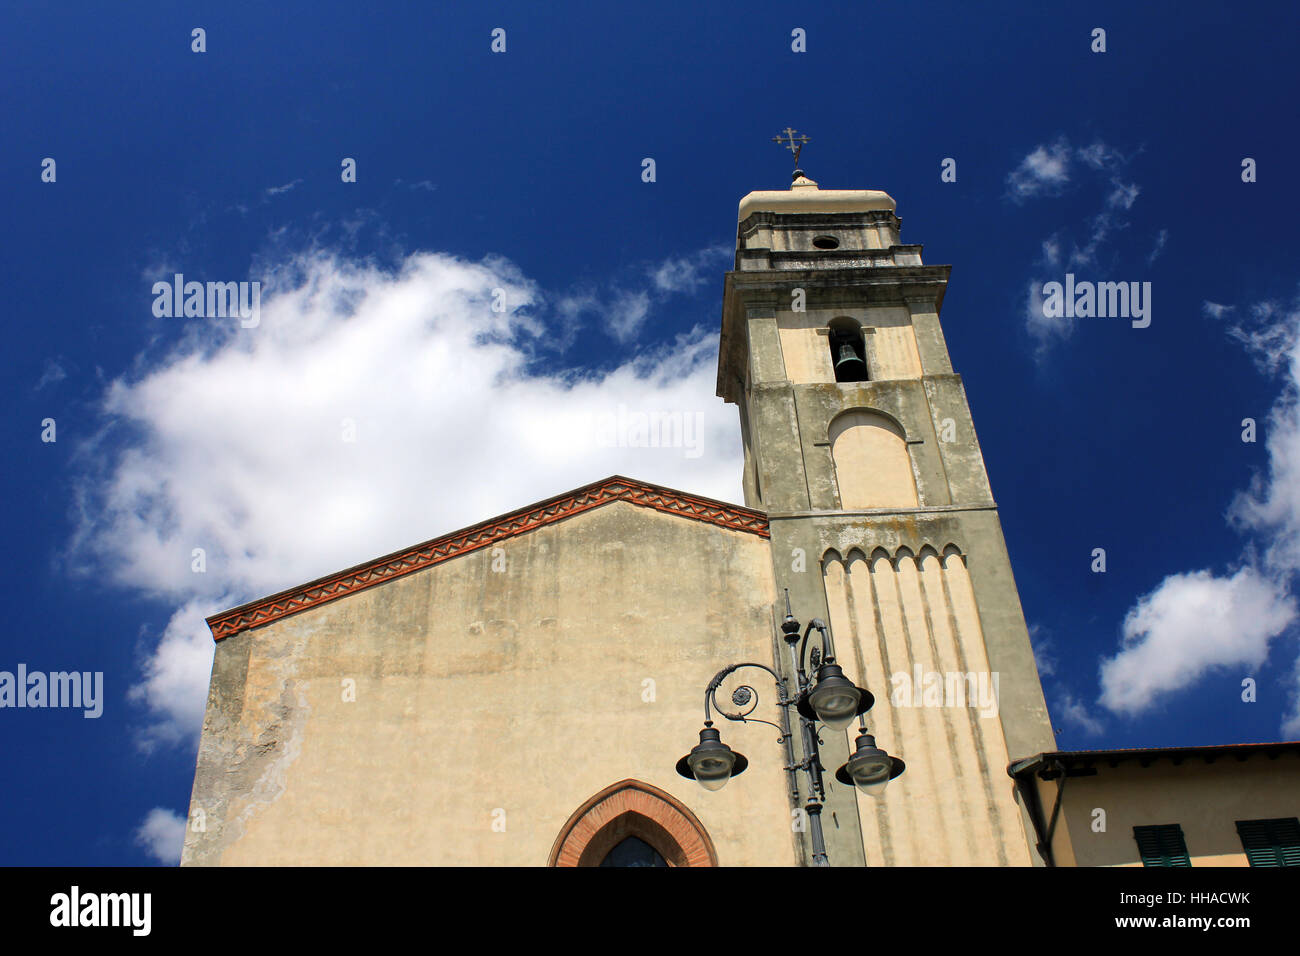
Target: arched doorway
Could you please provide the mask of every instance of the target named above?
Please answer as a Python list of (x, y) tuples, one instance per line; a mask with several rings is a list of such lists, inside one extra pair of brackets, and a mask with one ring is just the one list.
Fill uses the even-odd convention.
[(615, 784), (593, 796), (574, 812), (561, 830), (551, 851), (548, 866), (652, 865), (685, 866), (717, 866), (717, 856), (711, 840), (696, 816), (679, 801), (664, 791), (640, 781), (629, 779)]

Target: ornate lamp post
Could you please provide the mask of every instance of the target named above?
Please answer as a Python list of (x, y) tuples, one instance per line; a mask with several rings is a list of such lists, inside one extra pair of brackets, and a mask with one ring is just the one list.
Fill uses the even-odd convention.
[[(676, 763), (677, 773), (697, 781), (707, 790), (716, 791), (748, 767), (748, 759), (725, 744), (713, 724), (711, 707), (728, 720), (765, 723), (779, 730), (790, 762), (784, 769), (792, 775), (792, 792), (798, 801), (797, 771), (803, 770), (808, 779), (808, 793), (804, 808), (808, 817), (815, 866), (829, 866), (820, 818), (825, 797), (816, 721), (834, 730), (846, 729), (857, 717), (861, 724), (854, 755), (836, 772), (836, 780), (878, 797), (890, 780), (904, 772), (904, 762), (876, 747), (874, 737), (866, 732), (865, 713), (875, 704), (872, 693), (851, 683), (835, 660), (834, 643), (825, 622), (814, 618), (799, 636), (800, 624), (792, 615), (787, 588), (786, 595), (787, 612), (781, 627), (797, 679), (797, 694), (792, 697), (787, 692), (787, 680), (769, 666), (751, 662), (732, 664), (717, 672), (705, 690), (705, 720), (698, 744)], [(733, 713), (719, 705), (714, 694), (730, 674), (744, 667), (757, 667), (773, 675), (777, 688), (781, 725), (750, 716), (758, 705), (757, 692), (749, 685), (741, 685), (732, 693), (732, 702), (739, 710)], [(792, 736), (788, 710), (793, 706), (799, 715), (803, 759), (795, 764), (789, 743)], [(809, 637), (816, 629), (820, 642), (809, 650)], [(816, 671), (810, 680), (806, 663)]]

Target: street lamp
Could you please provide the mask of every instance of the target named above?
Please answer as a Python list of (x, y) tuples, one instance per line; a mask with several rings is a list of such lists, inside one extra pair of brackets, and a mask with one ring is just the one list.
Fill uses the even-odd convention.
[[(874, 738), (866, 732), (865, 713), (874, 705), (874, 695), (850, 682), (835, 660), (833, 640), (825, 622), (813, 618), (800, 638), (800, 624), (792, 615), (787, 588), (786, 595), (787, 612), (781, 627), (797, 680), (798, 694), (788, 696), (786, 678), (764, 664), (750, 662), (728, 665), (714, 676), (705, 690), (705, 720), (699, 743), (676, 763), (677, 773), (715, 792), (748, 767), (748, 759), (724, 744), (712, 720), (713, 709), (730, 721), (766, 723), (782, 732), (777, 742), (786, 748), (793, 800), (799, 802), (798, 770), (804, 771), (809, 781), (808, 796), (804, 806), (812, 838), (814, 866), (829, 866), (820, 818), (825, 796), (816, 723), (820, 722), (832, 730), (844, 730), (858, 717), (861, 724), (854, 755), (836, 773), (836, 779), (876, 797), (906, 768), (903, 762), (876, 747)], [(724, 680), (732, 673), (744, 667), (757, 667), (771, 674), (777, 685), (780, 725), (751, 716), (759, 703), (756, 690), (747, 684), (736, 688), (730, 700), (739, 709), (732, 713), (719, 704), (715, 695)], [(793, 706), (800, 718), (803, 759), (795, 763), (792, 749), (789, 710)], [(809, 638), (816, 629), (820, 642), (809, 650)], [(816, 670), (810, 680), (806, 661)]]
[(860, 730), (855, 742), (855, 752), (844, 765), (837, 770), (836, 779), (842, 783), (856, 786), (864, 793), (874, 798), (882, 795), (889, 781), (900, 775), (905, 770), (905, 764), (900, 758), (894, 757), (876, 747), (875, 738), (867, 732), (864, 718), (860, 725)]

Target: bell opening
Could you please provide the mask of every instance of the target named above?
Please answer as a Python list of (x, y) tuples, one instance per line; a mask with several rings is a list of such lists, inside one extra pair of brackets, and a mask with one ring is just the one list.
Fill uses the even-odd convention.
[(836, 382), (860, 382), (869, 380), (868, 368), (865, 359), (865, 346), (864, 339), (860, 326), (851, 320), (834, 320), (830, 330), (830, 351)]

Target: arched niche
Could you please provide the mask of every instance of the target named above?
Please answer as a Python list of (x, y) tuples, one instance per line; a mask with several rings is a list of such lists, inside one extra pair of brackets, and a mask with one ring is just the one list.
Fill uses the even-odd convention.
[(717, 856), (712, 841), (696, 816), (682, 803), (664, 791), (640, 781), (629, 779), (615, 784), (592, 796), (573, 813), (559, 833), (550, 854), (548, 865), (560, 867), (599, 866), (611, 851), (630, 836), (649, 844), (670, 866), (717, 866)]
[(865, 508), (917, 507), (919, 502), (910, 456), (903, 431), (893, 420), (880, 413), (864, 409), (852, 409), (836, 417), (829, 426), (828, 433), (842, 509)]

